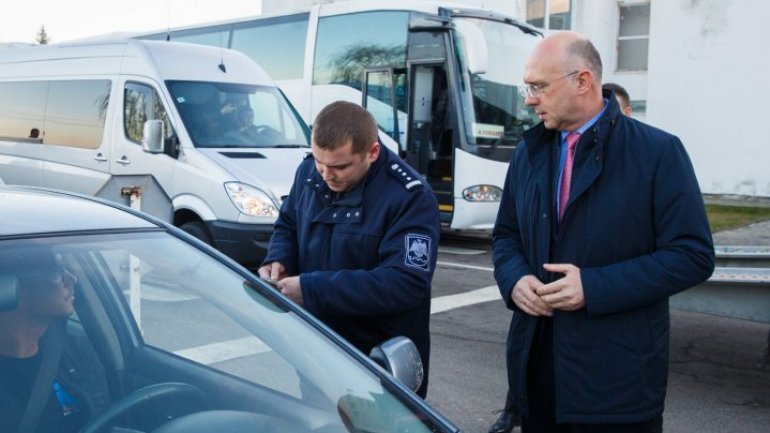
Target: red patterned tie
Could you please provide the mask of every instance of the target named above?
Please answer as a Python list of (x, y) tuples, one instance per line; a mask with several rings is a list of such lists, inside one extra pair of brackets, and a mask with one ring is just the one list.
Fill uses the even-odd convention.
[(567, 135), (565, 140), (568, 146), (567, 153), (562, 175), (559, 202), (559, 221), (561, 221), (563, 215), (569, 198), (572, 171), (576, 146), (578, 140), (581, 134), (574, 132), (572, 132)]

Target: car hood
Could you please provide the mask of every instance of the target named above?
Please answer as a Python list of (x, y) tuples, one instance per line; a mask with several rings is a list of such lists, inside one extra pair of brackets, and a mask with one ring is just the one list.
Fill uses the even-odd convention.
[(242, 182), (258, 187), (269, 189), (277, 197), (282, 199), (288, 195), (293, 182), (296, 170), (301, 162), (310, 152), (310, 147), (300, 148), (268, 148), (232, 149), (228, 148), (206, 149), (198, 149), (204, 154), (227, 171), (235, 178)]

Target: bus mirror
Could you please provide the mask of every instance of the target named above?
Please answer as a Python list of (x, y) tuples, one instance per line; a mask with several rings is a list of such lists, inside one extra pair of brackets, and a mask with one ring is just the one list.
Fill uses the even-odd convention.
[(468, 21), (456, 20), (454, 24), (456, 32), (461, 36), (464, 41), (467, 67), (471, 74), (482, 74), (487, 72), (488, 60), (488, 54), (487, 47), (484, 35), (480, 28)]
[(164, 125), (162, 120), (153, 119), (145, 122), (143, 131), (142, 146), (144, 151), (150, 153), (163, 153), (164, 149), (164, 143), (163, 139), (164, 135)]

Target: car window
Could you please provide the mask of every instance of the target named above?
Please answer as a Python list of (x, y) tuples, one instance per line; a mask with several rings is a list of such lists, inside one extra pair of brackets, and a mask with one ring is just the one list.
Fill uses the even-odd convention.
[[(77, 280), (75, 295), (79, 318), (95, 340), (93, 344), (108, 374), (121, 374), (123, 379), (111, 378), (113, 384), (119, 380), (129, 384), (170, 383), (184, 382), (216, 398), (215, 408), (260, 414), (307, 427), (325, 425), (324, 431), (417, 432), (440, 430), (413, 401), (398, 395), (392, 382), (383, 380), (342, 347), (292, 309), (280, 295), (228, 266), (197, 246), (158, 230), (146, 233), (128, 232), (108, 234), (71, 236), (34, 240), (51, 248)], [(30, 240), (0, 241), (0, 248), (6, 253)], [(208, 410), (202, 416), (217, 416), (221, 412)]]

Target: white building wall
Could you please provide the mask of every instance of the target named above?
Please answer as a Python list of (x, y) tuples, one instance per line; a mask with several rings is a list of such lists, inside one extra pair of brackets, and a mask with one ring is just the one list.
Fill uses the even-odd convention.
[(770, 14), (770, 3), (765, 0), (715, 0), (681, 1), (655, 1), (652, 7), (647, 114), (649, 122), (679, 136), (685, 144), (692, 159), (703, 191), (707, 193), (770, 197), (770, 129), (767, 122), (770, 117), (770, 58), (770, 40), (766, 28)]

